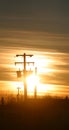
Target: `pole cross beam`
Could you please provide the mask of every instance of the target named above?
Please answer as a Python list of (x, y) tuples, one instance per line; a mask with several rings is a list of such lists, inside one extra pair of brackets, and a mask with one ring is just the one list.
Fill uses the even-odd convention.
[[(24, 64), (24, 62), (15, 62), (15, 66), (17, 64)], [(34, 62), (26, 62), (26, 64), (33, 64), (34, 66)]]
[(17, 54), (16, 57), (21, 56), (22, 56), (22, 57), (26, 55), (27, 56), (33, 57), (31, 56), (34, 56), (29, 54), (27, 55), (24, 53), (23, 55), (19, 54), (21, 55)]

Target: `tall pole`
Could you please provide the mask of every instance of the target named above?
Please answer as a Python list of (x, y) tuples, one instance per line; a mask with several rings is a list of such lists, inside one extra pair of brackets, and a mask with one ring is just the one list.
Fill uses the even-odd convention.
[[(34, 96), (36, 100), (37, 94), (37, 83), (35, 83), (34, 95)], [(37, 76), (37, 67), (35, 67), (35, 76)]]
[(27, 98), (27, 90), (26, 77), (26, 54), (24, 52), (24, 100), (28, 99)]
[(16, 57), (21, 56), (24, 58), (24, 62), (15, 62), (15, 65), (18, 64), (22, 63), (20, 64), (24, 63), (24, 67), (23, 65), (24, 71), (23, 70), (24, 75), (24, 100), (28, 99), (27, 98), (27, 90), (26, 77), (26, 64), (29, 63), (33, 63), (34, 65), (34, 62), (26, 62), (26, 57), (28, 56), (32, 57), (34, 55), (26, 55), (25, 53), (22, 55), (17, 54)]

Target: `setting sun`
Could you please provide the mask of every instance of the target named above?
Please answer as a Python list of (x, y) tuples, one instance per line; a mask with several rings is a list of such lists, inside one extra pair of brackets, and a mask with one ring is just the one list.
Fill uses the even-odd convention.
[[(54, 62), (52, 58), (48, 56), (44, 57), (46, 56), (42, 56), (40, 55), (38, 56), (36, 55), (30, 58), (29, 56), (26, 60), (27, 60), (26, 63), (26, 70), (25, 74), (26, 72), (26, 76), (25, 79), (26, 77), (27, 92), (28, 96), (33, 95), (34, 95), (35, 91), (36, 88), (37, 94), (38, 95), (45, 95), (52, 92), (53, 91), (55, 91), (55, 89), (51, 84), (45, 83), (47, 81), (46, 78), (43, 78), (44, 73), (45, 74), (53, 74), (53, 70), (54, 71), (52, 67), (53, 62)], [(18, 70), (17, 73), (17, 78), (19, 82), (18, 84), (19, 84), (18, 86), (21, 86), (21, 89), (24, 93), (24, 87), (25, 89), (24, 84), (24, 66), (23, 57), (22, 58), (19, 54), (20, 58), (20, 60), (18, 56), (16, 59), (16, 69)], [(21, 85), (20, 85), (20, 79), (23, 84)], [(23, 56), (25, 55), (21, 55)], [(32, 62), (33, 61), (35, 62)]]
[(26, 80), (27, 84), (27, 91), (30, 93), (28, 94), (33, 93), (34, 93), (35, 86), (37, 89), (37, 87), (39, 83), (39, 77), (38, 77), (34, 75), (29, 75), (31, 76), (28, 76)]

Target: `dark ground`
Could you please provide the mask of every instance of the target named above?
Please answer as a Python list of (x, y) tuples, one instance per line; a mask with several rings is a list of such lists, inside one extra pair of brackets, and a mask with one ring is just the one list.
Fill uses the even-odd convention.
[(46, 98), (44, 99), (40, 99), (34, 100), (36, 99), (30, 99), (25, 102), (24, 101), (14, 102), (8, 102), (10, 103), (0, 105), (0, 130), (69, 130), (69, 100), (67, 99), (62, 99), (50, 98)]

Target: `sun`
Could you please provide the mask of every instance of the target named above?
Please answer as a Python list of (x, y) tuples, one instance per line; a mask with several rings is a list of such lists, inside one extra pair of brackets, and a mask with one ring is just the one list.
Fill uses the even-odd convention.
[(27, 77), (26, 80), (27, 86), (27, 90), (29, 94), (34, 94), (34, 90), (36, 86), (37, 87), (39, 83), (39, 77), (35, 75), (31, 75)]
[[(33, 60), (32, 58), (29, 64), (27, 64), (26, 65), (26, 75), (25, 80), (27, 87), (27, 94), (30, 95), (34, 95), (35, 91), (35, 87), (37, 90), (37, 95), (45, 95), (46, 93), (51, 91), (51, 86), (46, 83), (45, 85), (45, 79), (43, 79), (42, 76), (46, 74), (51, 73), (52, 75), (53, 71), (51, 67), (52, 61), (52, 60), (48, 58), (50, 57), (45, 56), (47, 57), (39, 56), (37, 58), (33, 57)], [(24, 93), (24, 70), (23, 72), (24, 68), (23, 64), (17, 64), (17, 71), (18, 69), (17, 74), (17, 80), (19, 79), (21, 80), (23, 84), (21, 85), (19, 81), (19, 84), (18, 86), (21, 86), (21, 89)], [(30, 64), (32, 60), (34, 61), (34, 65)], [(24, 60), (22, 58), (19, 60), (17, 60), (21, 62), (20, 63)], [(27, 63), (28, 63), (29, 59), (26, 60), (28, 60)], [(42, 81), (41, 79), (42, 78)]]

